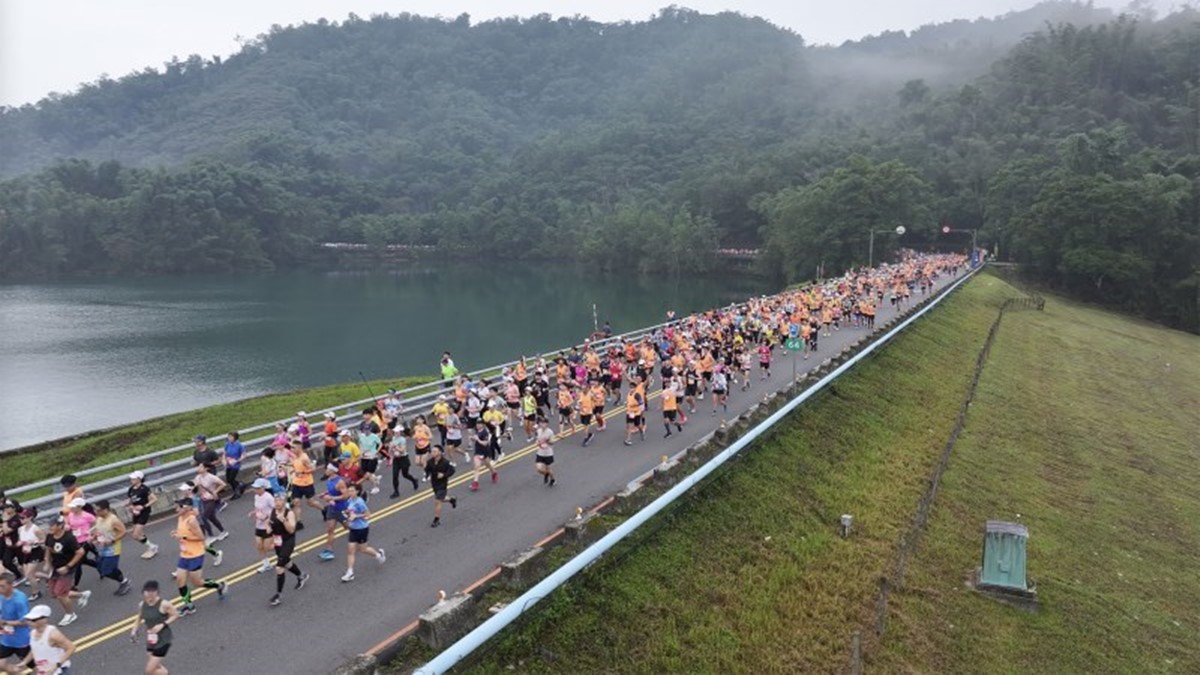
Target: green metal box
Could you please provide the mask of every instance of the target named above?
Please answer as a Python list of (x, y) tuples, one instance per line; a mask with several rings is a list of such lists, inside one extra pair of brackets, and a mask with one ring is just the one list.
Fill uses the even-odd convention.
[(982, 563), (979, 579), (979, 585), (1025, 592), (1028, 588), (1026, 574), (1026, 552), (1028, 536), (1028, 528), (1022, 524), (999, 521), (986, 521)]

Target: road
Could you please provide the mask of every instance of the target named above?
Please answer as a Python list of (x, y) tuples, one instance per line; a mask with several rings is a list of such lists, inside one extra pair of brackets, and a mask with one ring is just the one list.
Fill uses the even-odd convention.
[[(509, 443), (497, 485), (484, 480), (478, 493), (467, 492), (468, 473), (460, 468), (450, 491), (461, 500), (458, 510), (444, 509), (441, 528), (431, 529), (432, 505), (428, 488), (416, 493), (402, 485), (402, 499), (387, 500), (387, 489), (369, 501), (374, 512), (370, 543), (386, 548), (388, 560), (384, 566), (360, 555), (354, 583), (339, 582), (344, 569), (345, 535), (338, 533), (336, 561), (320, 562), (315, 554), (322, 544), (319, 515), (306, 508), (307, 528), (298, 539), (296, 562), (313, 577), (302, 591), (294, 591), (290, 575), (281, 607), (267, 606), (274, 589), (273, 573), (257, 575), (249, 497), (231, 502), (220, 517), (233, 534), (219, 545), (224, 551), (224, 565), (205, 569), (230, 584), (226, 599), (220, 602), (211, 591), (194, 592), (199, 612), (174, 624), (175, 643), (166, 662), (173, 674), (212, 673), (329, 673), (348, 659), (371, 648), (408, 623), (436, 601), (439, 589), (451, 594), (465, 588), (503, 561), (557, 529), (581, 507), (586, 508), (621, 490), (631, 480), (653, 468), (663, 455), (675, 454), (718, 426), (708, 398), (699, 402), (684, 431), (664, 440), (657, 400), (651, 402), (646, 441), (623, 446), (623, 410), (610, 411), (609, 428), (584, 449), (579, 434), (555, 442), (558, 485), (548, 489), (535, 474), (532, 445)], [(92, 600), (66, 632), (78, 644), (74, 672), (109, 674), (140, 673), (145, 659), (143, 643), (131, 644), (127, 636), (143, 580), (158, 578), (168, 598), (176, 596), (170, 577), (174, 568), (176, 545), (169, 535), (175, 519), (151, 525), (150, 536), (163, 550), (153, 561), (140, 560), (141, 546), (127, 541), (121, 563), (136, 591), (116, 598), (112, 581), (98, 582), (90, 569), (85, 571), (82, 587), (95, 590)], [(846, 328), (820, 340), (820, 352), (808, 360), (779, 354), (768, 381), (755, 380), (750, 392), (731, 392), (728, 417), (736, 417), (769, 392), (785, 387), (795, 373), (804, 373), (866, 333), (864, 329)], [(881, 324), (896, 314), (892, 307), (880, 306), (877, 319)], [(944, 275), (936, 285), (939, 290), (954, 279)], [(53, 603), (56, 622), (62, 611)]]

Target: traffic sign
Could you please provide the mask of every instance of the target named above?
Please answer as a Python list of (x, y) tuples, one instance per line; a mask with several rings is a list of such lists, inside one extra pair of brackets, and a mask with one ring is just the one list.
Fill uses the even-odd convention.
[(801, 349), (801, 340), (798, 338), (789, 338), (785, 343), (785, 348), (791, 350), (796, 351)]
[(944, 226), (942, 227), (942, 231), (945, 235), (946, 234), (950, 233), (951, 229), (949, 226)]

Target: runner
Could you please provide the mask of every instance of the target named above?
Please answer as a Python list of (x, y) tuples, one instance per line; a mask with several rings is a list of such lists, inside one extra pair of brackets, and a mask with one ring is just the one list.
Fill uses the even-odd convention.
[[(453, 459), (456, 454), (462, 454), (466, 459), (467, 464), (469, 467), (471, 459), (470, 454), (463, 446), (463, 430), (464, 428), (462, 419), (456, 412), (451, 411), (446, 420), (446, 432), (443, 436), (444, 440), (444, 444), (452, 466), (457, 466)], [(479, 400), (472, 396), (470, 400)], [(474, 427), (474, 423), (470, 426)]]
[(78, 618), (75, 611), (77, 599), (80, 610), (86, 606), (91, 596), (91, 591), (81, 591), (73, 590), (75, 569), (83, 564), (84, 550), (66, 525), (64, 516), (56, 516), (50, 522), (44, 548), (45, 552), (44, 565), (50, 576), (47, 584), (52, 598), (58, 600), (64, 611), (64, 616), (58, 625), (65, 626), (71, 624)]
[(101, 578), (108, 578), (118, 582), (118, 587), (114, 594), (118, 596), (126, 595), (130, 590), (131, 582), (120, 569), (120, 557), (123, 539), (127, 531), (124, 523), (112, 512), (109, 500), (101, 499), (96, 502), (96, 519), (93, 528), (93, 540), (98, 552), (97, 567)]
[(563, 434), (565, 428), (569, 427), (571, 433), (574, 433), (575, 427), (573, 416), (574, 397), (571, 392), (567, 380), (559, 380), (557, 395), (556, 399), (558, 408), (558, 416), (559, 434)]
[(552, 466), (554, 462), (554, 452), (552, 442), (555, 435), (549, 424), (549, 420), (543, 417), (538, 420), (538, 428), (536, 434), (535, 469), (538, 474), (542, 476), (544, 485), (553, 487), (556, 483), (556, 478)]
[(505, 437), (506, 430), (511, 441), (511, 431), (507, 430), (507, 415), (502, 411), (504, 404), (499, 397), (494, 395), (483, 415), (482, 420), (491, 433), (491, 447), (494, 461), (503, 458), (504, 454), (501, 444), (501, 439)]
[(24, 583), (18, 544), (18, 534), (21, 526), (20, 505), (14, 501), (2, 501), (0, 521), (0, 554), (3, 560), (3, 568), (9, 571), (19, 583)]
[(577, 405), (579, 413), (580, 424), (585, 432), (585, 436), (582, 442), (582, 446), (585, 447), (590, 443), (594, 436), (592, 429), (592, 422), (594, 414), (595, 404), (592, 394), (585, 382), (580, 388), (577, 398)]
[(718, 364), (714, 371), (712, 387), (713, 399), (712, 397), (713, 413), (715, 417), (717, 405), (720, 405), (724, 413), (728, 413), (727, 401), (728, 399), (728, 381), (726, 372), (722, 364)]
[(429, 479), (426, 470), (427, 460), (430, 453), (430, 449), (432, 437), (432, 432), (426, 424), (424, 415), (417, 415), (412, 431), (412, 436), (414, 445), (415, 463), (421, 470), (423, 474), (422, 481)]
[(527, 389), (524, 393), (521, 400), (523, 419), (523, 427), (526, 434), (526, 443), (533, 442), (534, 430), (534, 425), (537, 415), (537, 402), (532, 389)]
[(30, 651), (21, 663), (32, 667), (35, 675), (69, 675), (71, 666), (70, 658), (75, 651), (75, 644), (55, 627), (49, 625), (48, 620), (52, 612), (48, 605), (36, 605), (24, 617), (30, 628)]
[(0, 670), (6, 673), (17, 673), (22, 671), (10, 665), (10, 659), (15, 659), (15, 663), (22, 663), (30, 651), (30, 630), (24, 619), (30, 612), (27, 596), (15, 587), (15, 576), (5, 571), (0, 576)]
[(440, 436), (440, 441), (444, 446), (447, 440), (448, 426), (448, 422), (451, 411), (451, 407), (447, 400), (446, 396), (443, 394), (438, 396), (437, 400), (431, 408), (431, 413)]
[(430, 458), (425, 467), (426, 477), (430, 479), (434, 497), (434, 518), (430, 526), (435, 528), (440, 526), (440, 517), (443, 503), (448, 501), (453, 509), (457, 509), (457, 498), (448, 496), (448, 483), (455, 470), (454, 466), (444, 457), (441, 446), (434, 445), (430, 453)]
[[(386, 554), (382, 548), (376, 549), (368, 545), (369, 533), (369, 524), (368, 519), (370, 512), (365, 501), (359, 496), (357, 488), (350, 486), (346, 513), (347, 525), (349, 529), (347, 552), (347, 570), (341, 578), (341, 582), (349, 582), (355, 580), (354, 562), (358, 552), (374, 556), (381, 566), (386, 560)], [(298, 567), (294, 571), (300, 579)], [(282, 571), (277, 568), (277, 574), (282, 575)], [(282, 581), (278, 581), (278, 586), (282, 588)]]
[(232, 491), (231, 499), (239, 499), (243, 494), (245, 487), (238, 478), (245, 449), (240, 440), (240, 435), (238, 431), (230, 431), (227, 435), (227, 439), (224, 448), (225, 481)]
[(203, 434), (198, 434), (193, 438), (194, 448), (192, 459), (193, 466), (197, 466), (203, 465), (207, 466), (210, 472), (215, 471), (220, 459), (218, 453), (207, 446), (207, 437)]
[(75, 539), (85, 552), (80, 565), (74, 568), (73, 587), (78, 587), (82, 577), (82, 567), (86, 565), (98, 569), (96, 561), (98, 557), (96, 547), (91, 543), (92, 535), (91, 530), (96, 520), (95, 514), (83, 509), (88, 504), (83, 497), (76, 497), (68, 505), (68, 509), (65, 519), (67, 525)]
[(324, 413), (325, 420), (323, 430), (323, 462), (326, 464), (333, 460), (338, 454), (337, 448), (339, 431), (336, 419), (336, 414), (332, 411)]
[(45, 550), (43, 545), (47, 534), (36, 524), (37, 510), (31, 506), (21, 512), (20, 517), (21, 523), (18, 533), (18, 546), (20, 553), (23, 577), (29, 585), (29, 601), (36, 601), (43, 595), (39, 592), (40, 576), (36, 573), (38, 566), (45, 560)]
[(180, 615), (173, 603), (162, 598), (158, 581), (149, 579), (143, 584), (142, 595), (138, 610), (138, 619), (130, 631), (131, 641), (136, 641), (140, 628), (146, 626), (146, 644), (147, 660), (144, 675), (169, 675), (164, 660), (170, 649), (173, 639), (173, 634), (170, 625), (179, 619)]
[(340, 460), (336, 460), (326, 465), (325, 471), (326, 477), (326, 493), (321, 497), (325, 505), (323, 511), (326, 539), (325, 548), (320, 551), (318, 556), (321, 561), (332, 561), (335, 556), (333, 549), (334, 531), (338, 523), (345, 525), (346, 494), (348, 490), (346, 481), (339, 474)]
[[(182, 497), (190, 499), (194, 510), (199, 513), (201, 506), (201, 501), (196, 488), (191, 480), (180, 485), (178, 489)], [(220, 566), (223, 559), (223, 551), (217, 549), (211, 544), (206, 536), (204, 547), (205, 553), (214, 558), (213, 566)]]
[[(212, 474), (207, 464), (201, 464), (197, 466), (198, 473), (193, 483), (201, 501), (199, 516), (202, 529), (209, 539), (204, 543), (209, 544), (226, 539), (228, 534), (217, 516), (221, 503), (219, 496), (220, 491), (226, 487), (224, 481)], [(215, 526), (219, 534), (213, 534), (213, 526)]]
[(188, 582), (198, 587), (215, 589), (220, 600), (224, 599), (226, 584), (209, 578), (202, 578), (202, 572), (205, 552), (205, 539), (192, 499), (184, 497), (176, 500), (176, 510), (178, 515), (176, 529), (172, 530), (171, 536), (180, 542), (180, 554), (174, 576), (180, 597), (183, 603), (180, 613), (184, 615), (195, 613), (196, 609)]
[(316, 497), (314, 482), (315, 466), (311, 458), (307, 452), (300, 452), (293, 458), (289, 480), (290, 505), (295, 511), (297, 531), (304, 529), (303, 516), (303, 505), (307, 503), (311, 507), (320, 512), (324, 505)]
[[(663, 438), (668, 438), (673, 435), (671, 428), (672, 423), (676, 426), (677, 431), (682, 432), (682, 426), (678, 419), (678, 400), (677, 393), (673, 385), (669, 380), (665, 380), (664, 386), (661, 396), (661, 401), (663, 416), (663, 422), (666, 432)], [(714, 387), (714, 394), (717, 392)]]
[(392, 481), (393, 490), (389, 497), (394, 500), (400, 497), (398, 478), (402, 476), (410, 481), (415, 491), (419, 490), (419, 481), (410, 473), (411, 463), (407, 448), (409, 435), (413, 434), (411, 428), (406, 425), (402, 426), (394, 432), (388, 446), (388, 458), (391, 465)]
[(127, 510), (131, 514), (132, 538), (143, 545), (146, 550), (141, 554), (142, 559), (149, 559), (157, 555), (159, 549), (158, 545), (150, 541), (145, 532), (152, 510), (153, 505), (157, 502), (157, 497), (144, 482), (144, 474), (140, 471), (134, 471), (128, 476), (131, 484), (127, 491)]
[(286, 572), (291, 572), (296, 578), (295, 590), (301, 590), (309, 579), (309, 574), (302, 572), (292, 558), (295, 547), (295, 535), (299, 527), (296, 515), (283, 495), (275, 495), (268, 525), (272, 544), (276, 556), (275, 571), (276, 591), (269, 601), (270, 606), (278, 606), (281, 602), (281, 596), (284, 585)]
[(626, 446), (632, 446), (632, 436), (635, 431), (640, 433), (643, 440), (645, 435), (644, 428), (645, 422), (644, 415), (646, 400), (642, 389), (640, 380), (634, 379), (631, 383), (631, 388), (626, 398), (626, 436), (624, 442)]
[(379, 435), (380, 428), (373, 421), (368, 427), (365, 433), (359, 435), (359, 444), (362, 453), (360, 461), (360, 468), (364, 477), (364, 482), (368, 482), (372, 485), (368, 493), (374, 495), (380, 492), (379, 485), (380, 481), (376, 474), (378, 470), (378, 460), (382, 445), (382, 441)]
[(771, 354), (772, 349), (769, 343), (769, 338), (759, 345), (758, 349), (759, 363), (761, 371), (760, 380), (767, 380), (770, 376)]
[(254, 493), (252, 509), (247, 514), (254, 522), (255, 548), (261, 562), (255, 573), (263, 574), (271, 568), (270, 560), (272, 545), (271, 534), (269, 530), (271, 514), (274, 508), (274, 498), (270, 491), (270, 482), (260, 477), (255, 480), (251, 486)]
[(599, 380), (592, 380), (589, 393), (592, 400), (593, 412), (597, 425), (597, 431), (602, 432), (606, 430), (606, 421), (604, 413), (607, 401), (607, 395), (606, 388), (603, 382)]
[(495, 431), (489, 428), (489, 425), (481, 420), (476, 426), (473, 438), (474, 448), (473, 477), (470, 487), (471, 492), (478, 491), (479, 487), (478, 479), (481, 468), (485, 466), (489, 469), (493, 483), (498, 482), (498, 475), (493, 463), (495, 459)]

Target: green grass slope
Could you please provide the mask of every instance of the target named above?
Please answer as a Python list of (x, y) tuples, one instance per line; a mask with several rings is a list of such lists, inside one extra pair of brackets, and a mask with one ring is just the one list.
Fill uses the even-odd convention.
[[(892, 594), (890, 624), (880, 653), (870, 661), (879, 672), (1030, 673), (1200, 673), (1200, 651), (1194, 638), (1200, 630), (1200, 502), (1196, 490), (1200, 475), (1200, 338), (1053, 299), (1043, 312), (1013, 313), (1005, 318), (977, 391), (967, 426), (950, 462), (927, 532), (909, 568), (907, 592)], [(1022, 521), (1030, 527), (1028, 572), (1038, 585), (1041, 610), (1029, 615), (993, 602), (967, 589), (962, 580), (980, 561), (982, 523), (988, 519)]]

